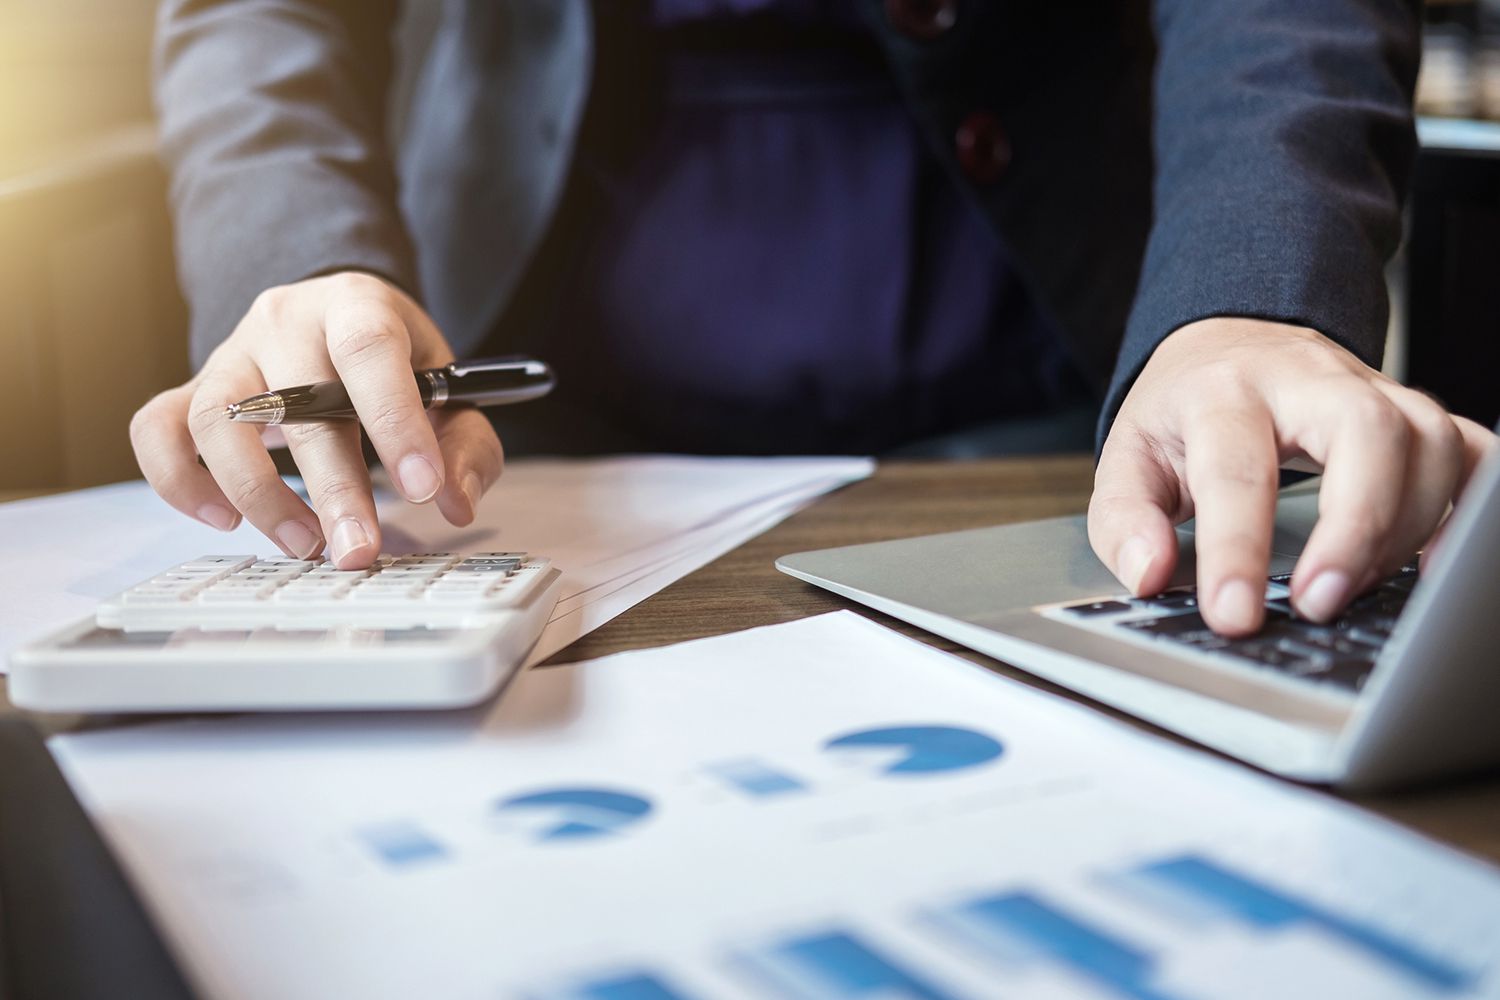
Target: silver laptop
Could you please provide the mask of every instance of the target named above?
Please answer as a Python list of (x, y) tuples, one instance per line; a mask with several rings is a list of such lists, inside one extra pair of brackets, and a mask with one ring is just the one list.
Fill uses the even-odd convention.
[(1179, 529), (1183, 555), (1171, 588), (1154, 598), (1132, 599), (1092, 553), (1081, 516), (800, 553), (777, 560), (778, 569), (1266, 769), (1295, 779), (1358, 788), (1385, 786), (1500, 764), (1500, 455), (1482, 463), (1453, 513), (1443, 544), (1421, 578), (1412, 566), (1356, 601), (1341, 619), (1326, 627), (1296, 617), (1287, 600), (1289, 574), (1316, 518), (1316, 482), (1285, 492), (1280, 502), (1267, 593), (1267, 624), (1257, 636), (1230, 641), (1211, 632), (1198, 614), (1192, 582), (1192, 524)]

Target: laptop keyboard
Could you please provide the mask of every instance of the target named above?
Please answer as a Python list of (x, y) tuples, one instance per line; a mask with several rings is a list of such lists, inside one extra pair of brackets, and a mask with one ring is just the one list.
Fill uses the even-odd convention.
[(1291, 607), (1288, 588), (1290, 573), (1274, 576), (1268, 581), (1265, 624), (1257, 634), (1236, 640), (1214, 634), (1199, 613), (1195, 588), (1181, 588), (1147, 598), (1122, 597), (1077, 603), (1060, 608), (1061, 613), (1076, 619), (1091, 619), (1157, 641), (1184, 646), (1199, 652), (1232, 658), (1241, 663), (1272, 670), (1303, 680), (1355, 692), (1362, 688), (1418, 579), (1416, 567), (1409, 567), (1377, 588), (1355, 600), (1340, 618), (1325, 626), (1298, 617)]

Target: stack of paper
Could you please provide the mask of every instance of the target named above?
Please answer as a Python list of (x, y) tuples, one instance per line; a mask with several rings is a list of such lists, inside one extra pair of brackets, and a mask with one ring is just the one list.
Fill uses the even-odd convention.
[(844, 613), (523, 675), (495, 708), (437, 715), (258, 717), (170, 724), (55, 739), (54, 749), (206, 995), (223, 998), (518, 997), (617, 1000), (723, 997), (1230, 1000), (1500, 996), (1500, 880), (1494, 871), (1341, 804), (1140, 733)]
[[(763, 531), (825, 493), (871, 474), (873, 463), (864, 458), (729, 458), (634, 457), (584, 461), (522, 461), (510, 463), (500, 484), (486, 496), (473, 526), (456, 530), (430, 505), (408, 506), (385, 489), (376, 489), (387, 552), (523, 550), (550, 557), (564, 573), (563, 597), (532, 658), (541, 659), (695, 569)], [(93, 612), (96, 602), (178, 563), (203, 554), (275, 554), (274, 546), (247, 524), (227, 536), (184, 517), (163, 504), (144, 483), (137, 482), (0, 505), (0, 537), (5, 540), (6, 573), (0, 575), (0, 652)]]

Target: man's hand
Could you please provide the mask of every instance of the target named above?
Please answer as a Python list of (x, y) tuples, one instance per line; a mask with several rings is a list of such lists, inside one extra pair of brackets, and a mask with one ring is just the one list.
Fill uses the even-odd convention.
[(1318, 522), (1296, 566), (1290, 590), (1298, 614), (1323, 623), (1335, 617), (1353, 596), (1394, 572), (1431, 538), (1480, 459), (1498, 444), (1491, 432), (1380, 374), (1328, 339), (1309, 329), (1255, 320), (1215, 318), (1183, 326), (1160, 344), (1125, 399), (1103, 449), (1088, 517), (1090, 541), (1100, 558), (1136, 596), (1165, 588), (1178, 559), (1173, 525), (1196, 515), (1197, 576), (1203, 617), (1216, 631), (1233, 637), (1253, 633), (1262, 623), (1279, 467), (1293, 459), (1323, 467)]
[(346, 272), (264, 291), (232, 334), (188, 383), (157, 395), (136, 413), (129, 431), (139, 466), (154, 489), (176, 509), (224, 531), (236, 527), (242, 514), (289, 556), (305, 558), (323, 551), (326, 538), (333, 561), (342, 569), (368, 567), (380, 550), (380, 531), (360, 444), (360, 427), (351, 421), (278, 427), (302, 471), (316, 514), (280, 479), (257, 428), (226, 419), (225, 406), (265, 390), (338, 378), (343, 382), (377, 453), (404, 497), (415, 504), (435, 499), (447, 520), (461, 526), (472, 521), (480, 495), (500, 476), (502, 446), (485, 416), (473, 409), (423, 411), (412, 370), (440, 366), (454, 357), (432, 320), (404, 293), (374, 276)]

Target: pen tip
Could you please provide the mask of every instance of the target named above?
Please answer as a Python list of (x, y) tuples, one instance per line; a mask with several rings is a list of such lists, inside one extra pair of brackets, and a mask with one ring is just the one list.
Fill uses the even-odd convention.
[(239, 403), (230, 404), (225, 407), (225, 414), (229, 420), (234, 420), (238, 418), (241, 409)]

